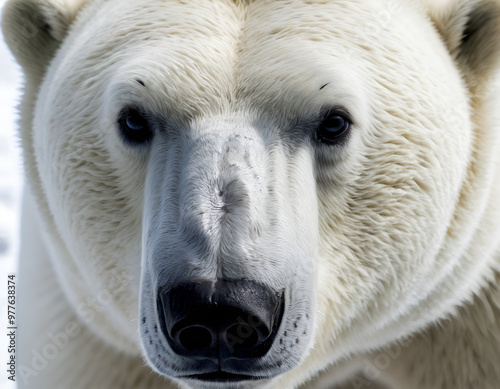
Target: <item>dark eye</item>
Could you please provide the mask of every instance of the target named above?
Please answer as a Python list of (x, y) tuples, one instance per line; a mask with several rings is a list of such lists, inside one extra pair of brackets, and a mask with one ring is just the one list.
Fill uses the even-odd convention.
[(350, 120), (346, 116), (346, 115), (337, 111), (331, 111), (326, 115), (321, 123), (317, 129), (316, 134), (317, 139), (322, 142), (331, 145), (339, 143), (349, 133), (349, 129), (351, 124)]
[(139, 110), (132, 108), (126, 108), (121, 114), (118, 121), (121, 134), (128, 141), (134, 143), (144, 143), (148, 141), (152, 138), (153, 134), (148, 121), (144, 114), (142, 114)]

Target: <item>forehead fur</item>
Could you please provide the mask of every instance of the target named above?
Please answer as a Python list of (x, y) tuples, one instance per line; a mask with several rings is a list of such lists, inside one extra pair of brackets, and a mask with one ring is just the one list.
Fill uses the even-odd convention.
[[(79, 87), (93, 86), (89, 79), (82, 84), (77, 75), (96, 74), (91, 80), (119, 95), (138, 93), (147, 98), (151, 110), (185, 118), (207, 113), (219, 113), (250, 106), (260, 110), (272, 109), (274, 115), (292, 117), (299, 111), (316, 111), (320, 105), (341, 101), (355, 111), (369, 91), (362, 90), (362, 79), (367, 74), (386, 72), (386, 69), (414, 64), (415, 76), (419, 76), (429, 50), (442, 50), (430, 24), (426, 24), (424, 12), (411, 2), (377, 1), (303, 1), (264, 1), (238, 2), (227, 0), (198, 2), (194, 10), (187, 1), (147, 1), (137, 6), (134, 1), (125, 3), (113, 0), (102, 1), (96, 0), (84, 10), (65, 45), (67, 62), (68, 69), (61, 63), (58, 72), (68, 74), (71, 79), (63, 82), (77, 82)], [(146, 97), (139, 84), (129, 85), (137, 79), (142, 80), (149, 89)], [(409, 42), (415, 42), (412, 53), (402, 47)], [(415, 27), (424, 38), (414, 39)], [(320, 93), (320, 87), (327, 85)]]

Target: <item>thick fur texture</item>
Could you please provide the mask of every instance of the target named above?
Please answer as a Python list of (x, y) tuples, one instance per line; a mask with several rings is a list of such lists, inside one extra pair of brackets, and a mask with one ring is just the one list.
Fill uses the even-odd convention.
[[(495, 389), (500, 381), (500, 137), (497, 82), (499, 60), (500, 5), (497, 1), (465, 0), (437, 4), (427, 0), (235, 1), (10, 0), (5, 7), (1, 25), (8, 44), (27, 77), (19, 124), (28, 186), (25, 202), (19, 290), (19, 387), (43, 389), (210, 388), (314, 388)], [(181, 371), (203, 372), (207, 364), (188, 364), (172, 351), (158, 329), (156, 302), (158, 291), (181, 283), (220, 279), (253, 280), (285, 295), (285, 314), (270, 351), (251, 366), (258, 381), (212, 384), (182, 379)], [(120, 135), (119, 116), (132, 106), (146, 113), (153, 132), (151, 141), (137, 146)], [(348, 137), (334, 145), (319, 141), (316, 132), (326, 112), (343, 111), (352, 123)], [(238, 365), (227, 365), (226, 370), (238, 374)]]

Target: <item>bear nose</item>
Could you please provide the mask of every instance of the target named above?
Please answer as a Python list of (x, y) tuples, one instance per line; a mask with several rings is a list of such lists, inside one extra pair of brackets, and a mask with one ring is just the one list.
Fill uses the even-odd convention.
[(283, 313), (282, 295), (271, 290), (265, 286), (247, 280), (231, 281), (218, 280), (215, 284), (207, 282), (184, 284), (159, 293), (158, 298), (158, 310), (160, 327), (172, 349), (178, 355), (198, 360), (209, 359), (222, 365), (225, 360), (234, 359), (241, 360), (262, 357), (270, 348), (276, 335)]

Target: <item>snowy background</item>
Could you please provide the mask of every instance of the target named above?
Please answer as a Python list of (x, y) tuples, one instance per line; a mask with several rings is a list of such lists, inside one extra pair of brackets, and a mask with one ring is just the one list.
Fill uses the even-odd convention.
[[(21, 73), (5, 44), (3, 37), (0, 32), (0, 177), (0, 291), (1, 311), (0, 316), (2, 335), (0, 339), (0, 364), (1, 368), (0, 379), (0, 389), (12, 389), (16, 387), (7, 378), (7, 330), (7, 274), (16, 272), (16, 262), (19, 246), (19, 227), (20, 205), (22, 186), (22, 168), (20, 154), (19, 143), (16, 137), (16, 107), (20, 98)], [(0, 14), (2, 10), (5, 0), (0, 0)]]

